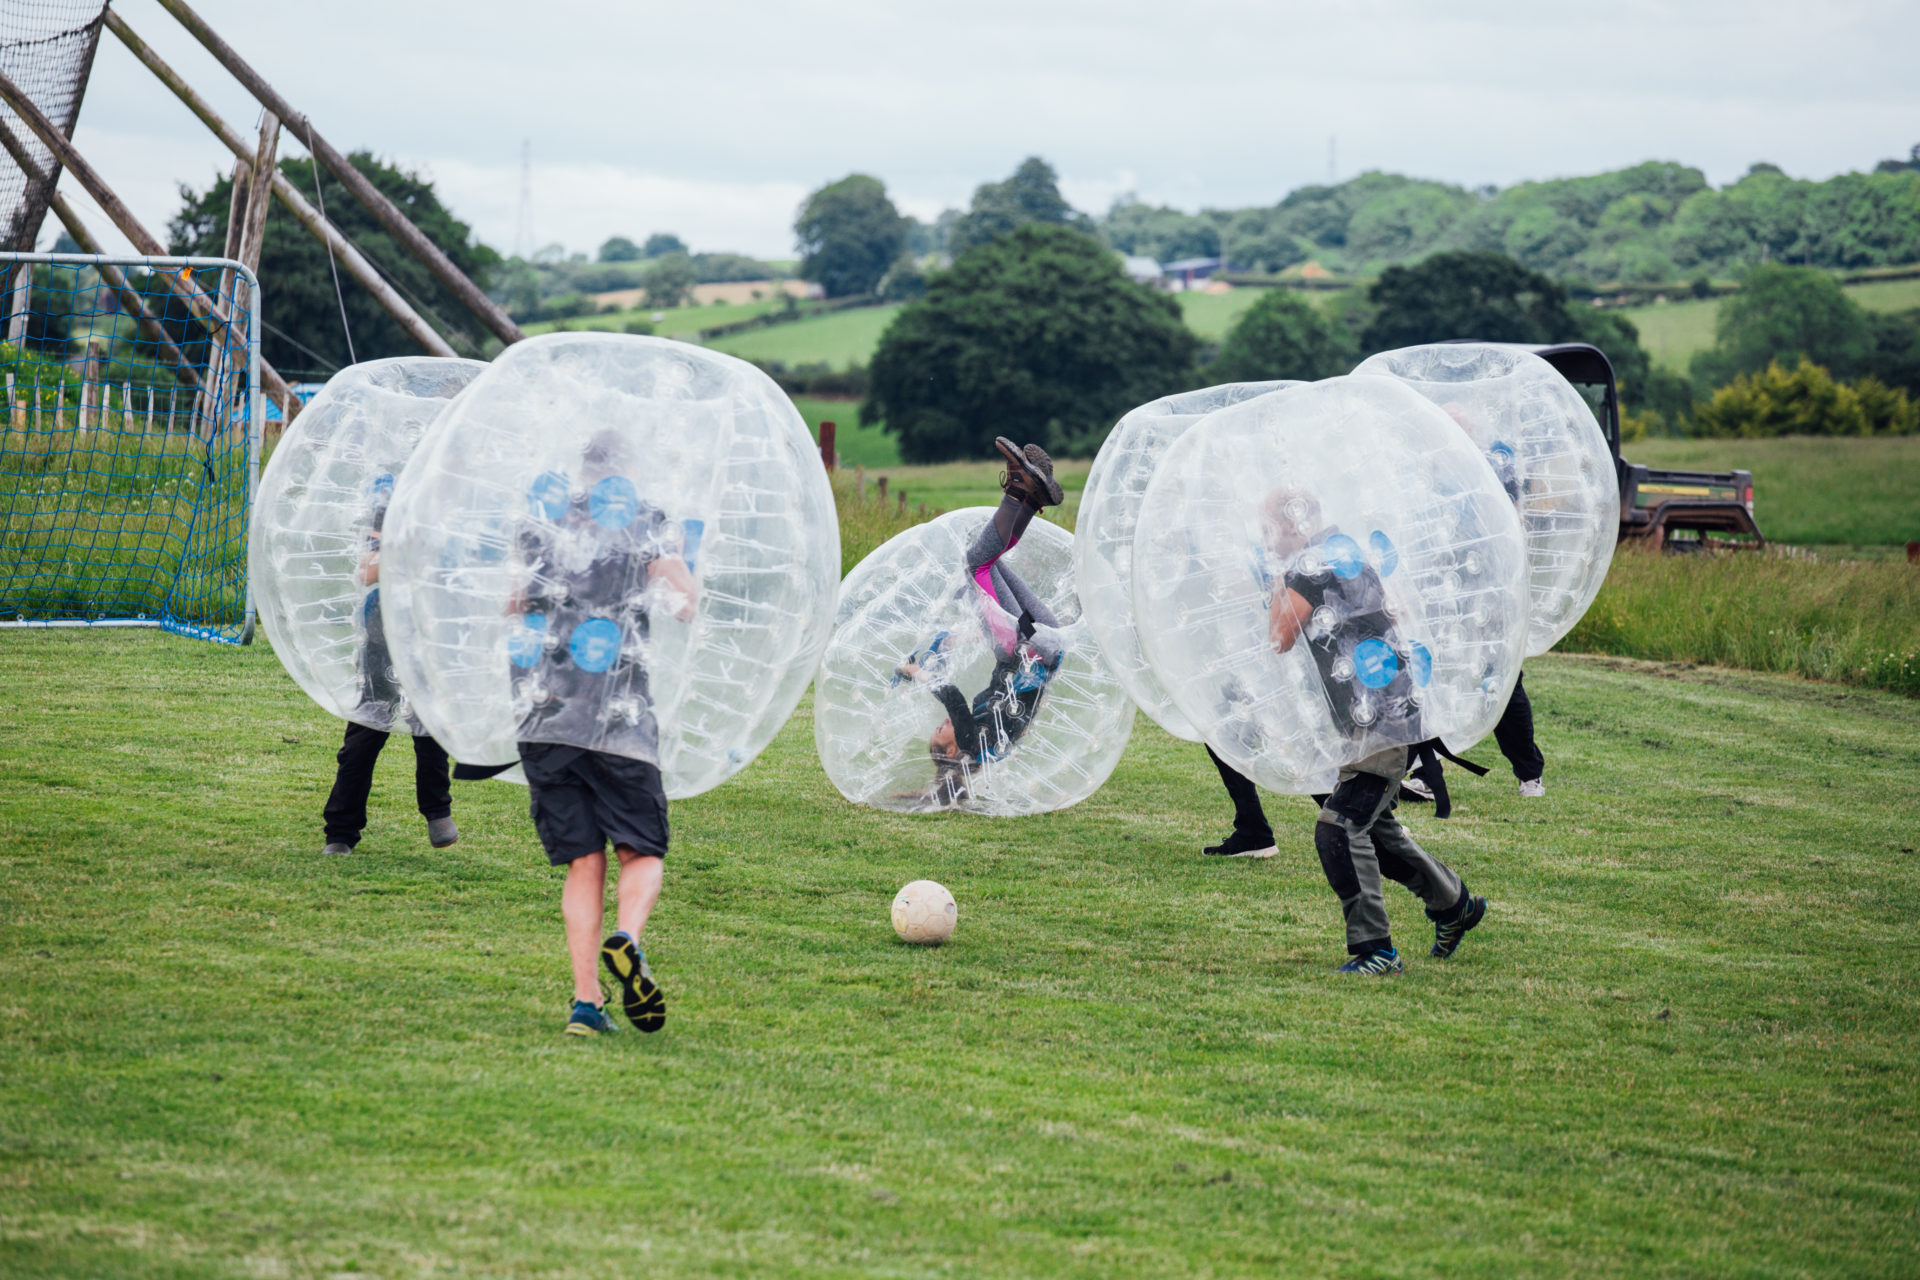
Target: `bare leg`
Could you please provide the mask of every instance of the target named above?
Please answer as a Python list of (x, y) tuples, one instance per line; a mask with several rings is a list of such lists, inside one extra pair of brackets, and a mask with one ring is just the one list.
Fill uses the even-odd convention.
[(575, 999), (599, 1005), (603, 999), (598, 977), (598, 958), (604, 914), (604, 901), (607, 860), (604, 852), (595, 852), (568, 863), (562, 905), (569, 955), (575, 983)]
[(616, 847), (620, 867), (617, 889), (617, 927), (638, 941), (660, 894), (663, 880), (663, 859), (657, 856), (643, 854), (624, 844)]

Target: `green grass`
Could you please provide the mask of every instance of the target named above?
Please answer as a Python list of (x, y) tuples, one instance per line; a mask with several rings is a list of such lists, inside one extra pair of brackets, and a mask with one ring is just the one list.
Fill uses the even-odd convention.
[[(996, 506), (1002, 497), (999, 480), (1005, 469), (999, 462), (957, 462), (928, 465), (890, 465), (868, 468), (869, 479), (885, 473), (892, 491), (907, 490), (911, 504), (925, 503), (931, 508), (951, 510), (965, 506)], [(1046, 518), (1071, 530), (1092, 460), (1056, 460), (1055, 474), (1066, 494), (1063, 506), (1047, 510)]]
[(1197, 292), (1187, 292), (1175, 295), (1187, 327), (1204, 340), (1219, 343), (1238, 318), (1264, 294), (1260, 288), (1243, 287), (1224, 294), (1209, 294)]
[(801, 396), (793, 399), (817, 442), (820, 421), (830, 420), (836, 423), (836, 450), (843, 466), (888, 467), (899, 464), (898, 440), (884, 432), (880, 423), (863, 427), (859, 422), (860, 401), (856, 400), (821, 399)]
[(838, 369), (868, 363), (885, 327), (900, 308), (898, 304), (849, 309), (716, 339), (711, 345), (720, 350), (749, 359), (781, 362), (791, 366), (823, 362)]
[(1864, 438), (1789, 437), (1769, 439), (1645, 439), (1625, 444), (1622, 452), (1632, 461), (1653, 467), (1708, 470), (1747, 469), (1754, 473), (1756, 520), (1767, 537), (1796, 545), (1892, 545), (1920, 539), (1920, 437)]
[(1920, 571), (1896, 559), (1795, 558), (1751, 553), (1667, 555), (1630, 545), (1617, 552), (1599, 597), (1559, 647), (1564, 650), (1717, 665), (1796, 675), (1920, 696)]
[[(569, 1041), (556, 874), (544, 867), (516, 787), (460, 784), (461, 844), (431, 852), (411, 805), (404, 745), (383, 761), (368, 835), (353, 858), (315, 857), (339, 725), (301, 696), (262, 645), (240, 652), (154, 636), (0, 636), (0, 708), (0, 1271), (11, 1277), (800, 1275), (839, 1276), (1906, 1276), (1920, 1270), (1920, 1181), (1912, 1157), (1920, 1087), (1916, 706), (1906, 699), (1766, 677), (1549, 656), (1528, 668), (1549, 767), (1546, 801), (1518, 801), (1508, 780), (1463, 781), (1455, 819), (1412, 826), (1495, 905), (1451, 963), (1414, 958), (1399, 981), (1338, 981), (1338, 912), (1312, 854), (1306, 802), (1273, 799), (1282, 856), (1226, 866), (1196, 854), (1228, 817), (1206, 755), (1142, 724), (1110, 785), (1075, 810), (1026, 820), (901, 817), (847, 806), (819, 771), (805, 708), (758, 763), (724, 789), (674, 807), (675, 848), (647, 947), (672, 1001), (665, 1032)], [(886, 922), (893, 889), (923, 875), (953, 888), (963, 913), (952, 944), (930, 952), (896, 944)], [(1422, 951), (1420, 913), (1397, 891), (1390, 902), (1409, 950)]]
[[(1633, 322), (1640, 332), (1641, 341), (1656, 364), (1686, 374), (1693, 355), (1716, 344), (1715, 324), (1722, 299), (1684, 299), (1661, 304), (1622, 309), (1621, 314)], [(1869, 311), (1895, 312), (1920, 307), (1920, 280), (1895, 280), (1843, 286), (1846, 292)]]
[[(522, 326), (523, 332), (529, 336), (553, 331), (562, 326), (572, 330), (624, 331), (629, 321), (644, 320), (651, 324), (656, 335), (669, 337), (695, 334), (701, 330), (751, 319), (775, 309), (780, 304), (777, 298), (746, 303), (680, 307), (661, 311), (643, 306), (623, 311), (576, 317), (564, 321), (535, 323)], [(661, 314), (662, 320), (653, 321), (654, 314)]]

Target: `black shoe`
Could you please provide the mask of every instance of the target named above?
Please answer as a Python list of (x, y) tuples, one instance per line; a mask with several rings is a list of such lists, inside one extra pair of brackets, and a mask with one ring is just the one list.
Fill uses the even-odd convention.
[(652, 975), (643, 953), (625, 934), (615, 933), (602, 944), (602, 961), (621, 986), (623, 1010), (635, 1027), (642, 1032), (655, 1032), (664, 1025), (666, 1010), (664, 996)]
[(1236, 830), (1223, 843), (1203, 849), (1206, 855), (1235, 858), (1243, 857), (1260, 859), (1274, 856), (1278, 852), (1271, 832), (1264, 835), (1252, 835)]
[(1477, 926), (1484, 918), (1487, 908), (1486, 900), (1481, 897), (1470, 897), (1465, 909), (1456, 920), (1448, 923), (1435, 922), (1435, 941), (1430, 951), (1431, 956), (1437, 958), (1447, 958), (1452, 955), (1467, 931)]
[(1064, 491), (1053, 475), (1053, 463), (1048, 454), (1037, 445), (1029, 444), (1022, 450), (1006, 437), (997, 437), (994, 445), (1006, 461), (1008, 470), (1002, 481), (1003, 491), (1021, 499), (1037, 509), (1060, 505), (1064, 498)]

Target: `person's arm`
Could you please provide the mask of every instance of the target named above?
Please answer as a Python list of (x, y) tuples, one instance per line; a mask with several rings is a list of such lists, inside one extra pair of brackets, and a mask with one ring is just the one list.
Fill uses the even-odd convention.
[(1269, 637), (1275, 651), (1283, 654), (1291, 650), (1302, 632), (1311, 614), (1308, 602), (1297, 592), (1288, 587), (1275, 593), (1269, 611)]
[(648, 582), (663, 582), (670, 592), (673, 615), (682, 622), (691, 622), (697, 611), (698, 589), (694, 579), (684, 560), (677, 555), (654, 559), (647, 565)]
[(980, 752), (980, 743), (978, 727), (974, 720), (971, 707), (964, 695), (952, 684), (942, 684), (932, 691), (934, 697), (942, 703), (952, 724), (956, 743), (966, 759), (977, 759)]

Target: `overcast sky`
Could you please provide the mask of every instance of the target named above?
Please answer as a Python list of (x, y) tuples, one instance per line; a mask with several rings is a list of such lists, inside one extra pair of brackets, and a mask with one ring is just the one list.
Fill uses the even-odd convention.
[[(1474, 185), (1597, 172), (1650, 159), (1681, 160), (1725, 184), (1762, 159), (1809, 178), (1871, 166), (1920, 142), (1920, 5), (1908, 0), (1546, 4), (1398, 0), (1312, 5), (1236, 0), (1151, 4), (1114, 0), (973, 0), (964, 6), (841, 0), (807, 3), (357, 0), (198, 0), (199, 11), (342, 150), (364, 147), (430, 175), (454, 211), (503, 252), (515, 249), (523, 141), (531, 143), (534, 240), (590, 252), (609, 235), (674, 230), (696, 248), (789, 257), (793, 211), (809, 189), (856, 170), (880, 176), (902, 209), (928, 219), (1035, 153), (1055, 164), (1070, 201), (1097, 214), (1122, 192), (1187, 209), (1269, 204), (1299, 185), (1380, 169)], [(157, 234), (178, 207), (177, 183), (206, 184), (231, 161), (188, 111), (105, 33), (75, 141)], [(249, 137), (258, 107), (153, 0), (117, 0), (115, 8)]]

